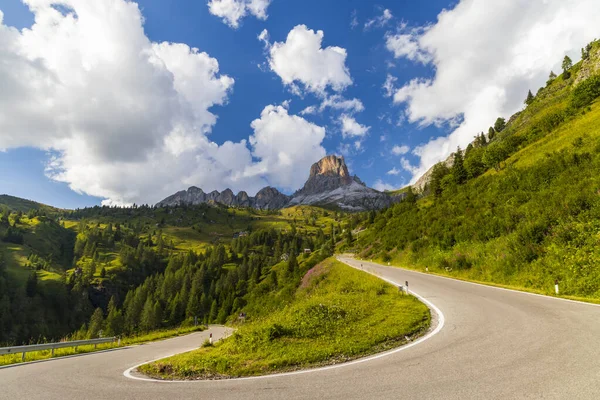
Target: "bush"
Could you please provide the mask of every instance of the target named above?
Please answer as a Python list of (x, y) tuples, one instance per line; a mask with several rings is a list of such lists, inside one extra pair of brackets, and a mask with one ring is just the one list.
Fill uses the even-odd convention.
[(575, 87), (572, 92), (570, 106), (577, 109), (587, 106), (593, 102), (597, 97), (600, 97), (600, 75), (595, 75), (585, 80)]

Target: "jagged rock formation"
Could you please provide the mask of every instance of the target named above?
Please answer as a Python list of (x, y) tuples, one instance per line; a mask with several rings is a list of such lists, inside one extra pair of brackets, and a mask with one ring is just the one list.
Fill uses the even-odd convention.
[(199, 188), (192, 186), (186, 191), (180, 191), (158, 203), (157, 206), (171, 206), (183, 204), (195, 205), (205, 203), (214, 203), (238, 207), (251, 207), (259, 209), (280, 209), (288, 206), (299, 205), (309, 205), (332, 206), (351, 211), (359, 211), (384, 208), (401, 199), (401, 197), (394, 197), (367, 187), (357, 176), (351, 176), (343, 158), (331, 155), (325, 157), (318, 162), (312, 165), (309, 177), (303, 188), (299, 190), (292, 196), (288, 196), (271, 187), (266, 187), (262, 189), (252, 198), (243, 190), (236, 195), (229, 189), (219, 192), (215, 190), (207, 194)]
[(251, 207), (259, 209), (279, 209), (284, 207), (289, 201), (290, 197), (280, 193), (277, 189), (270, 187), (266, 187), (260, 190), (255, 197), (250, 197), (246, 192), (241, 191), (236, 195), (229, 189), (225, 189), (223, 192), (213, 191), (207, 194), (201, 189), (193, 186), (186, 190), (178, 192), (166, 198), (157, 204), (157, 206), (173, 206), (183, 204), (194, 205), (206, 203), (222, 204), (227, 206), (242, 207)]
[(303, 188), (298, 191), (293, 195), (289, 205), (334, 205), (347, 210), (356, 211), (385, 208), (393, 203), (392, 197), (368, 187), (356, 176), (351, 177), (343, 158), (329, 155), (312, 165), (309, 177)]

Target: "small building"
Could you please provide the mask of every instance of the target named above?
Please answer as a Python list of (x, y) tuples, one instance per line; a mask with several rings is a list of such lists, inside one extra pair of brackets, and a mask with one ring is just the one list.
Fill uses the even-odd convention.
[(305, 248), (303, 252), (305, 253), (303, 254), (311, 254), (311, 249), (306, 248), (306, 250)]

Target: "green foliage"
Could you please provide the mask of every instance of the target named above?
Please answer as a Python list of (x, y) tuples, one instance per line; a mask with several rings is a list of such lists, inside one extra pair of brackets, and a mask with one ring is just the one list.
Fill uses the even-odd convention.
[(506, 148), (506, 144), (502, 142), (494, 142), (487, 147), (483, 153), (481, 160), (486, 166), (488, 168), (493, 168), (499, 171), (501, 167), (501, 163), (510, 155)]
[(572, 61), (566, 54), (562, 62), (563, 75), (563, 79), (567, 79), (570, 78), (570, 70), (572, 67), (573, 66)]
[(459, 146), (454, 154), (454, 157), (452, 169), (452, 175), (456, 184), (462, 184), (466, 182), (468, 177), (468, 173), (464, 165), (463, 153)]
[(306, 274), (299, 289), (295, 291), (292, 301), (263, 317), (240, 326), (230, 338), (213, 346), (173, 357), (140, 367), (143, 372), (163, 378), (204, 378), (244, 376), (264, 374), (352, 359), (377, 351), (381, 351), (404, 342), (406, 336), (413, 337), (423, 332), (429, 324), (430, 318), (428, 308), (411, 296), (400, 295), (397, 289), (379, 279), (356, 270), (330, 259), (316, 266)]
[(526, 105), (530, 105), (534, 100), (535, 98), (532, 93), (530, 89), (524, 102)]
[(600, 75), (595, 75), (578, 84), (573, 90), (572, 92), (570, 104), (572, 108), (578, 109), (587, 106), (600, 96)]
[(495, 132), (500, 133), (498, 132), (502, 132), (505, 129), (506, 125), (505, 119), (501, 117), (500, 117), (495, 121), (494, 128)]

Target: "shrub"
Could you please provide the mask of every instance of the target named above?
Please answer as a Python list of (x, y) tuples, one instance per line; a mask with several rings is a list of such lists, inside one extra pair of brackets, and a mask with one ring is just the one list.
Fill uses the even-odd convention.
[(587, 106), (593, 102), (596, 98), (600, 96), (600, 75), (595, 75), (585, 80), (575, 87), (572, 92), (570, 105), (574, 108), (579, 108)]

